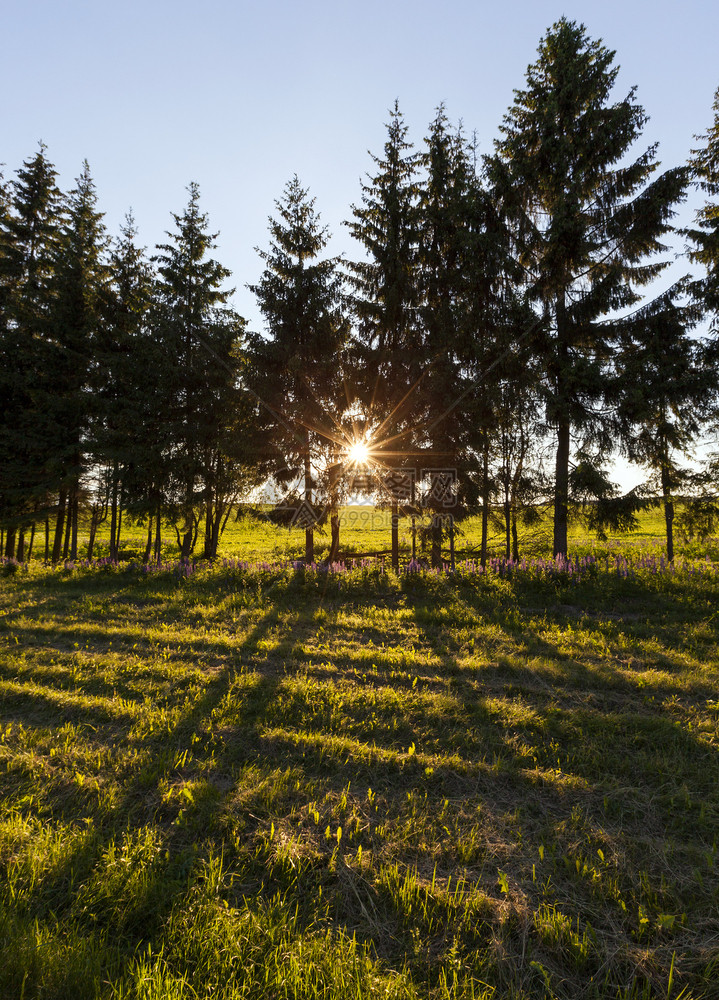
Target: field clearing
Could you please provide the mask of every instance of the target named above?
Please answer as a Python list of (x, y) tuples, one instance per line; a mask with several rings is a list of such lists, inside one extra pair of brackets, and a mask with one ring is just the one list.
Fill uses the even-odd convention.
[[(271, 523), (263, 513), (263, 508), (254, 508), (254, 514), (231, 516), (220, 540), (218, 556), (254, 561), (276, 562), (304, 558), (304, 530), (284, 528)], [(391, 549), (390, 512), (366, 504), (344, 507), (341, 512), (341, 552), (355, 554), (382, 552), (389, 555)], [(625, 548), (630, 537), (632, 545), (661, 546), (664, 541), (664, 520), (659, 509), (640, 512), (638, 525), (631, 535), (610, 532), (606, 541), (602, 543), (578, 521), (570, 524), (569, 539), (571, 551), (603, 551), (608, 547)], [(544, 512), (541, 523), (531, 528), (520, 525), (520, 555), (537, 555), (552, 550), (552, 509)], [(476, 557), (481, 544), (481, 517), (477, 515), (460, 522), (456, 530), (456, 548), (458, 557)], [(125, 518), (121, 534), (121, 559), (138, 559), (143, 556), (148, 529)], [(330, 545), (330, 527), (326, 524), (315, 530), (316, 559), (326, 558)], [(408, 516), (400, 519), (400, 557), (409, 560), (411, 549), (411, 525)], [(504, 553), (504, 532), (492, 518), (489, 534), (489, 551), (497, 555)], [(177, 558), (178, 550), (174, 531), (169, 525), (163, 525), (163, 559)], [(98, 557), (107, 556), (109, 546), (109, 525), (106, 520), (98, 529), (94, 555)], [(85, 554), (87, 542), (87, 525), (81, 525), (79, 536), (80, 556)], [(42, 557), (44, 543), (39, 531), (34, 544), (34, 556)], [(699, 554), (700, 546), (688, 546), (693, 554)], [(448, 542), (445, 538), (443, 552), (448, 559)], [(417, 549), (421, 550), (421, 540), (418, 533)], [(196, 548), (202, 551), (201, 538)]]
[(639, 570), (628, 578), (602, 569), (583, 581), (488, 576), (397, 576), (370, 567), (336, 575), (276, 569), (250, 572), (219, 566), (182, 578), (170, 572), (144, 576), (137, 567), (70, 571), (37, 566), (0, 578), (0, 996), (11, 998), (379, 997), (426, 998), (719, 998), (719, 576), (715, 567), (689, 563), (673, 574)]

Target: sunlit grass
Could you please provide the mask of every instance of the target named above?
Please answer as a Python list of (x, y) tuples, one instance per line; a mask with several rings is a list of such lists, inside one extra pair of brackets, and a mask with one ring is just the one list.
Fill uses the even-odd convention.
[(641, 998), (713, 998), (719, 981), (717, 832), (719, 828), (719, 581), (716, 574), (639, 572), (627, 578), (601, 568), (584, 582), (500, 576), (403, 576), (359, 570), (332, 578), (283, 570), (246, 574), (221, 566), (186, 579), (167, 573), (144, 577), (139, 570), (66, 572), (36, 567), (0, 581), (0, 997), (174, 997)]
[[(269, 507), (255, 507), (230, 518), (220, 541), (219, 555), (254, 561), (280, 562), (304, 557), (305, 547), (304, 531), (278, 526), (268, 519)], [(389, 510), (378, 510), (370, 505), (346, 506), (340, 513), (340, 541), (343, 554), (391, 553), (391, 515)], [(531, 555), (544, 553), (552, 548), (552, 510), (545, 510), (539, 523), (531, 528), (519, 524), (520, 554)], [(632, 544), (655, 549), (663, 546), (665, 526), (661, 510), (651, 510), (640, 513), (638, 526), (631, 536)], [(610, 533), (607, 540), (601, 543), (578, 520), (569, 526), (569, 544), (572, 551), (605, 551), (626, 544), (627, 535)], [(481, 543), (481, 516), (471, 516), (457, 524), (455, 541), (458, 558), (477, 556)], [(141, 558), (145, 548), (147, 532), (146, 526), (135, 522), (127, 515), (122, 526), (120, 552), (122, 559)], [(489, 552), (498, 555), (503, 554), (505, 545), (504, 529), (492, 518), (489, 533)], [(330, 547), (330, 528), (326, 523), (315, 530), (315, 546), (317, 559), (326, 558)], [(408, 560), (411, 550), (411, 523), (409, 517), (400, 517), (399, 530), (401, 555)], [(178, 550), (173, 529), (168, 524), (163, 531), (163, 551), (165, 559), (177, 558)], [(108, 556), (109, 526), (105, 521), (98, 530), (94, 553), (96, 557)], [(87, 528), (80, 523), (79, 554), (83, 556), (87, 541)], [(418, 530), (417, 552), (429, 556), (426, 540), (423, 546), (422, 533)], [(41, 559), (44, 551), (41, 541), (36, 537), (33, 554)], [(448, 542), (445, 538), (445, 556), (449, 555)], [(418, 519), (418, 527), (428, 522)], [(677, 544), (682, 545), (678, 534)]]

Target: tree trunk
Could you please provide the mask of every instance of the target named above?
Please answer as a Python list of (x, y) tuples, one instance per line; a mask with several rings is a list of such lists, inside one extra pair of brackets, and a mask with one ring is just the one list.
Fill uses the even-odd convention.
[(238, 496), (234, 495), (224, 505), (221, 516), (218, 515), (215, 528), (215, 533), (216, 537), (214, 543), (214, 550), (216, 555), (219, 545), (219, 540), (224, 532), (228, 521), (232, 513)]
[(72, 561), (76, 561), (78, 557), (78, 528), (79, 506), (79, 496), (76, 490), (74, 493), (71, 512), (72, 513), (71, 524), (71, 546), (70, 557)]
[(91, 521), (87, 546), (86, 558), (91, 561), (93, 557), (94, 548), (97, 530), (97, 524), (93, 521)]
[(184, 532), (181, 536), (181, 541), (180, 558), (187, 561), (194, 550), (196, 541), (199, 519), (195, 517), (194, 513), (191, 509), (185, 513)]
[(49, 562), (50, 556), (49, 544), (50, 530), (49, 518), (47, 516), (45, 519), (44, 531), (45, 539), (45, 548), (44, 559), (46, 565)]
[(519, 560), (519, 554), (517, 520), (517, 507), (519, 491), (523, 470), (523, 465), (527, 448), (527, 443), (523, 424), (520, 419), (519, 461), (516, 466), (514, 475), (512, 480), (510, 497), (511, 515), (512, 547), (512, 557), (515, 562)]
[(555, 471), (554, 532), (553, 552), (555, 557), (561, 555), (566, 557), (568, 549), (567, 531), (568, 511), (569, 481), (570, 425), (568, 419), (562, 418), (559, 424), (557, 432), (557, 447)]
[(11, 559), (15, 558), (15, 550), (16, 536), (15, 529), (8, 527), (5, 542), (5, 550), (4, 554), (6, 558)]
[(481, 542), (480, 561), (482, 568), (486, 567), (487, 555), (488, 531), (489, 497), (489, 443), (485, 431), (483, 450), (482, 493), (482, 513)]
[(97, 531), (98, 526), (100, 522), (100, 509), (95, 505), (93, 504), (87, 548), (87, 559), (92, 561)]
[(431, 563), (434, 568), (441, 568), (442, 564), (442, 526), (441, 517), (435, 512), (432, 516), (432, 523), (431, 532), (432, 538)]
[(146, 565), (149, 561), (152, 550), (153, 538), (153, 519), (150, 514), (148, 521), (148, 532), (146, 545), (143, 557), (143, 564)]
[(63, 560), (67, 560), (69, 557), (69, 550), (72, 522), (73, 497), (71, 493), (68, 504), (65, 522), (65, 529), (62, 556)]
[(33, 521), (31, 527), (30, 538), (28, 547), (27, 558), (28, 563), (32, 556), (32, 552), (33, 548), (36, 530), (36, 523), (37, 522)]
[(397, 573), (399, 569), (399, 512), (398, 502), (393, 501), (391, 511), (391, 550), (392, 568)]
[(331, 531), (331, 542), (328, 560), (329, 564), (337, 561), (339, 555), (340, 541), (340, 522), (338, 512), (333, 512), (330, 519)]
[(161, 560), (161, 508), (158, 503), (156, 518), (155, 547), (155, 558), (157, 563), (160, 564)]
[(511, 467), (512, 449), (510, 445), (510, 433), (506, 430), (502, 431), (502, 469), (501, 476), (503, 491), (503, 508), (505, 528), (505, 558), (508, 562), (511, 557), (511, 490), (510, 486), (511, 480)]
[(17, 552), (17, 561), (21, 563), (25, 561), (25, 533), (24, 528), (20, 528), (18, 533)]
[(110, 531), (109, 556), (112, 561), (117, 561), (118, 546), (117, 541), (118, 489), (118, 464), (116, 460), (113, 464), (112, 492), (111, 499), (111, 518)]
[(67, 494), (65, 488), (61, 487), (59, 491), (58, 504), (52, 555), (52, 560), (53, 564), (57, 563), (61, 556), (61, 551), (64, 525)]
[(203, 558), (208, 560), (212, 558), (212, 550), (213, 516), (210, 502), (206, 503), (205, 516), (205, 526), (203, 550)]
[(661, 477), (663, 501), (666, 532), (667, 558), (672, 563), (674, 559), (673, 524), (675, 514), (674, 505), (672, 494), (670, 472), (667, 466), (663, 465), (661, 471)]
[(555, 381), (557, 425), (557, 446), (555, 470), (554, 515), (554, 528), (553, 551), (555, 558), (559, 555), (566, 556), (568, 548), (567, 529), (569, 489), (570, 419), (562, 398), (564, 391), (564, 381), (568, 365), (567, 328), (565, 299), (563, 291), (556, 301), (556, 312), (558, 345), (557, 352), (558, 376)]
[[(309, 433), (307, 433), (305, 439), (304, 472), (304, 500), (311, 508), (312, 502), (312, 481), (310, 459), (310, 448)], [(314, 563), (314, 539), (313, 526), (308, 526), (305, 532), (305, 564), (310, 565)]]
[(504, 513), (505, 523), (505, 558), (509, 561), (511, 557), (511, 505), (509, 495), (509, 491), (505, 485)]
[(212, 545), (213, 528), (216, 513), (214, 509), (212, 487), (210, 483), (206, 481), (205, 488), (205, 508), (203, 554), (203, 558), (209, 560), (213, 558)]
[(228, 502), (224, 516), (220, 526), (218, 518), (218, 541), (225, 529), (230, 516), (233, 510), (233, 505), (236, 503), (237, 497), (233, 495), (233, 498)]
[(219, 545), (219, 540), (223, 524), (222, 514), (223, 512), (221, 507), (217, 504), (215, 511), (212, 526), (210, 541), (210, 559), (216, 559)]

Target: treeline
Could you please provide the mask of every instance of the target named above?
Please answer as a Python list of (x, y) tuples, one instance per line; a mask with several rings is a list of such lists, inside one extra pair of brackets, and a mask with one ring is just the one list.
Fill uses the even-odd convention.
[[(554, 553), (567, 553), (567, 518), (578, 503), (594, 528), (629, 524), (642, 503), (664, 504), (669, 558), (673, 557), (674, 500), (683, 493), (691, 530), (712, 530), (718, 463), (710, 458), (702, 472), (686, 473), (681, 459), (717, 417), (719, 278), (719, 90), (713, 124), (688, 164), (660, 172), (654, 146), (630, 156), (647, 119), (633, 92), (613, 103), (614, 54), (566, 18), (548, 30), (506, 115), (492, 156), (478, 158), (474, 143), (438, 109), (421, 150), (414, 150), (397, 104), (390, 114), (386, 141), (346, 222), (362, 253), (356, 262), (326, 256), (328, 237), (306, 189), (293, 177), (278, 201), (255, 293), (267, 326), (264, 336), (250, 330), (231, 306), (230, 272), (212, 257), (215, 239), (192, 183), (187, 206), (151, 256), (139, 247), (132, 217), (113, 241), (108, 237), (87, 163), (71, 192), (62, 195), (44, 146), (0, 187), (0, 517), (6, 557), (22, 560), (41, 547), (47, 560), (77, 557), (80, 513), (90, 519), (89, 557), (101, 522), (109, 521), (110, 555), (117, 558), (122, 517), (147, 524), (146, 561), (160, 554), (164, 531), (171, 531), (181, 554), (214, 557), (229, 514), (261, 484), (270, 480), (287, 508), (329, 511), (334, 555), (339, 544), (337, 510), (350, 486), (346, 473), (359, 463), (351, 446), (364, 442), (377, 469), (457, 470), (450, 500), (417, 481), (408, 506), (413, 514), (423, 489), (430, 512), (482, 510), (484, 559), (490, 510), (501, 508), (508, 555), (517, 553), (517, 518), (530, 516), (539, 498), (554, 505)], [(648, 300), (642, 292), (669, 264), (666, 254), (675, 209), (693, 184), (708, 196), (685, 240), (702, 273)], [(602, 469), (609, 455), (618, 451), (651, 470), (654, 480), (623, 498)], [(431, 530), (434, 558), (440, 554), (442, 521), (435, 515)], [(700, 339), (691, 332), (706, 314), (713, 318), (709, 336)], [(306, 558), (314, 559), (312, 518), (306, 524)], [(395, 516), (401, 502), (389, 492)]]

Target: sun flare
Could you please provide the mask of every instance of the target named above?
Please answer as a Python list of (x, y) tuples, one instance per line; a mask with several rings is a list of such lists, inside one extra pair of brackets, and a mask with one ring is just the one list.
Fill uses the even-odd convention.
[(368, 462), (370, 455), (369, 449), (366, 444), (360, 441), (355, 441), (349, 448), (347, 454), (348, 460), (355, 465), (364, 465)]

